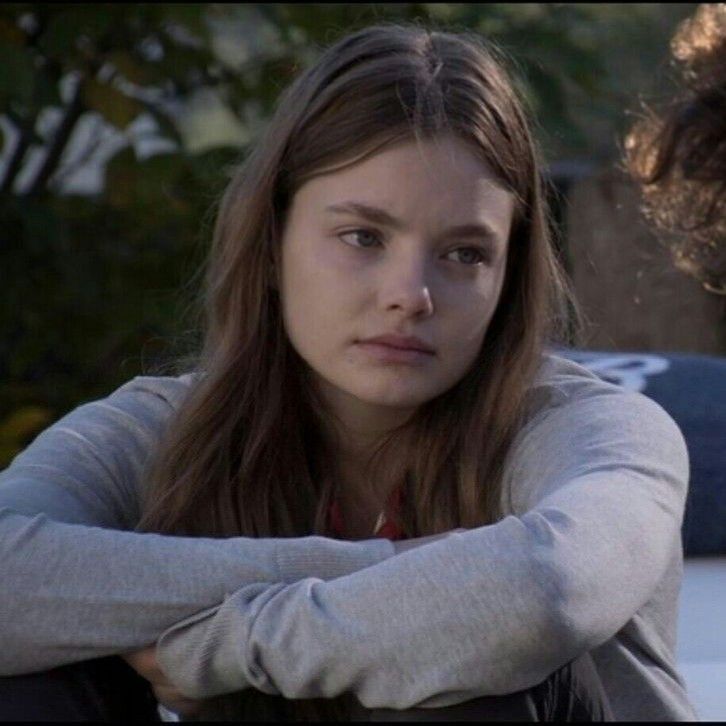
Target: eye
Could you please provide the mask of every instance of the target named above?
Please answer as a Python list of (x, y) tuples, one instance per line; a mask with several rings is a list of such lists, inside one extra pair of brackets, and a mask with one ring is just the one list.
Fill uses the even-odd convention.
[(355, 229), (340, 234), (339, 238), (347, 244), (354, 247), (364, 248), (365, 249), (373, 247), (380, 243), (380, 237), (376, 232), (366, 229)]
[(462, 247), (451, 251), (447, 256), (458, 254), (459, 258), (457, 261), (468, 266), (479, 265), (484, 263), (489, 260), (489, 255), (482, 250), (476, 247)]

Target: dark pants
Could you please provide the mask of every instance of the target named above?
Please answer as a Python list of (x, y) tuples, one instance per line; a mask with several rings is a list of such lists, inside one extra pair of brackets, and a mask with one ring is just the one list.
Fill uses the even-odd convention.
[[(120, 658), (112, 657), (61, 667), (42, 673), (0, 678), (0, 721), (160, 721), (156, 702), (146, 681), (140, 677)], [(396, 710), (359, 708), (353, 715), (353, 720), (374, 721), (595, 721), (614, 720), (598, 674), (589, 655), (585, 655), (566, 665), (540, 684), (528, 690), (501, 696), (487, 696), (446, 708)]]

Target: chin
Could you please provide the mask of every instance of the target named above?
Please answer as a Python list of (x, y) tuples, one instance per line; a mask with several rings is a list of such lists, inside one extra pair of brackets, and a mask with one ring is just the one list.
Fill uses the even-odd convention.
[(403, 390), (399, 391), (383, 390), (376, 391), (368, 389), (360, 392), (350, 392), (361, 401), (369, 405), (400, 409), (407, 409), (416, 408), (434, 398), (436, 394), (420, 391)]

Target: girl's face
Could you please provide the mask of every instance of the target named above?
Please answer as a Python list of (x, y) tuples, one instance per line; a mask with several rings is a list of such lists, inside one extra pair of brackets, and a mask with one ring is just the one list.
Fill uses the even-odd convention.
[[(408, 140), (353, 165), (309, 179), (293, 197), (282, 239), (281, 297), (285, 329), (293, 346), (310, 368), (326, 400), (341, 419), (354, 425), (360, 419), (398, 424), (422, 404), (446, 391), (461, 379), (475, 360), (498, 302), (504, 277), (515, 199), (467, 144), (451, 136), (421, 143)], [(377, 343), (369, 341), (380, 336), (390, 336)]]

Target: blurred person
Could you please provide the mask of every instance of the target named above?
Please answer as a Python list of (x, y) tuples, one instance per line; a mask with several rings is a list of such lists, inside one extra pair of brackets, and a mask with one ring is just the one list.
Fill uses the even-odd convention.
[(551, 244), (540, 163), (525, 111), (498, 50), (475, 35), (382, 24), (338, 40), (285, 90), (264, 134), (236, 172), (221, 202), (206, 271), (204, 345), (195, 364), (175, 376), (138, 376), (102, 400), (82, 405), (40, 434), (0, 476), (0, 576), (3, 582), (0, 717), (87, 720), (153, 716), (155, 699), (187, 720), (688, 720), (695, 717), (673, 657), (682, 560), (680, 531), (688, 479), (687, 455), (679, 429), (656, 403), (606, 382), (551, 351), (568, 293)]
[[(644, 212), (661, 242), (670, 250), (676, 266), (700, 282), (704, 289), (716, 295), (726, 295), (726, 4), (700, 4), (694, 13), (680, 24), (671, 41), (671, 54), (679, 73), (678, 88), (674, 96), (638, 119), (625, 140), (626, 166), (641, 192)], [(687, 552), (699, 555), (718, 555), (726, 553), (726, 445), (726, 358), (685, 353), (668, 353), (666, 371), (655, 377), (646, 392), (671, 414), (685, 435), (691, 460), (691, 490), (686, 512), (685, 543)]]
[(671, 42), (673, 57), (680, 65), (682, 79), (679, 91), (663, 109), (651, 111), (636, 123), (627, 138), (625, 146), (627, 166), (642, 191), (645, 213), (671, 250), (677, 266), (698, 279), (708, 291), (726, 295), (726, 3), (700, 5), (694, 14), (680, 25)]

